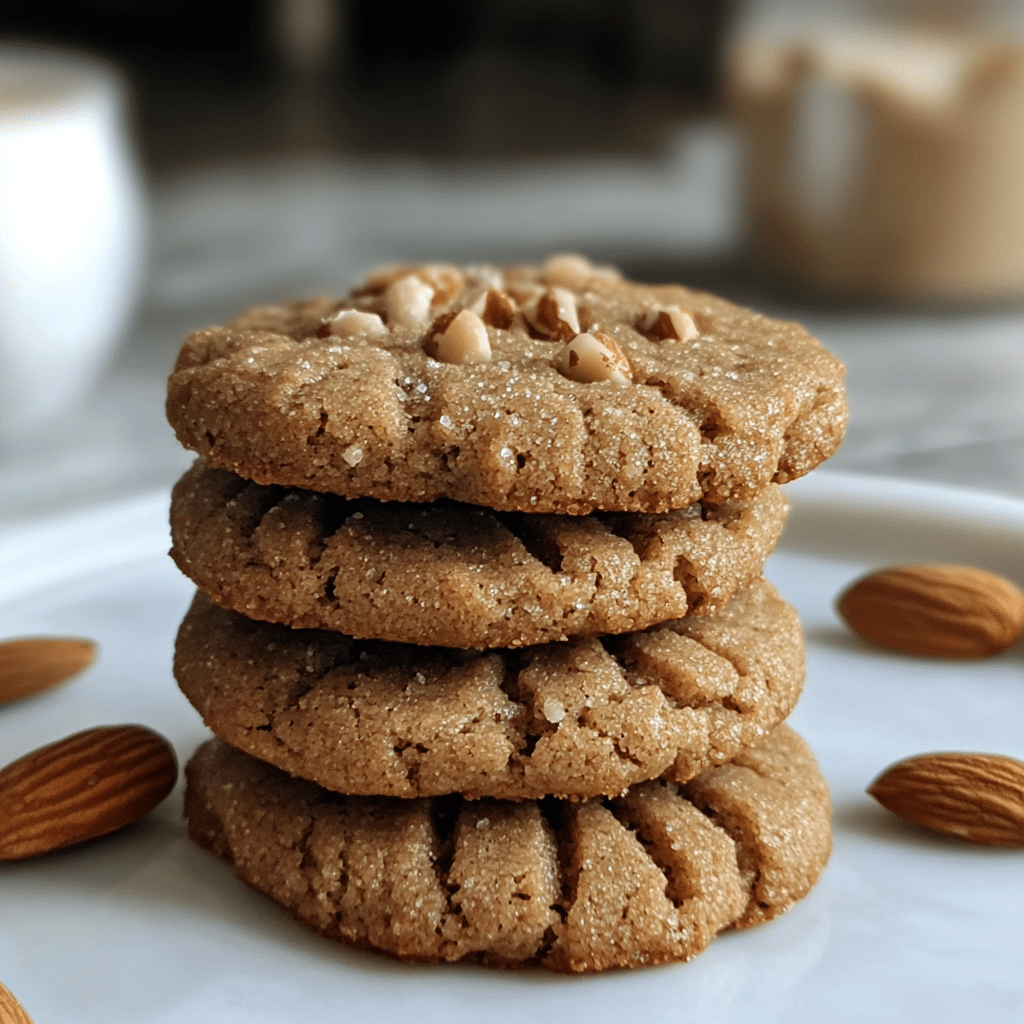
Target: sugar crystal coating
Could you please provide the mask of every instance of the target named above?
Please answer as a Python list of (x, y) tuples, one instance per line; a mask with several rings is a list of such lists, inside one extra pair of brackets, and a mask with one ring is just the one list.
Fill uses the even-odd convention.
[(586, 972), (691, 959), (724, 927), (753, 925), (784, 912), (811, 889), (831, 851), (829, 794), (810, 750), (793, 731), (782, 725), (733, 763), (710, 769), (684, 787), (661, 781), (646, 782), (611, 800), (572, 804), (551, 800), (519, 803), (453, 798), (406, 800), (342, 796), (303, 782), (213, 740), (201, 747), (187, 766), (186, 812), (192, 840), (233, 863), (238, 876), (284, 905), (306, 926), (349, 945), (412, 960), (475, 960), (496, 968), (535, 964), (559, 971)]
[(780, 488), (772, 484), (750, 502), (708, 507), (700, 503), (666, 513), (595, 513), (578, 517), (493, 511), (446, 501), (421, 504), (350, 500), (294, 488), (262, 487), (198, 461), (173, 490), (171, 514), (173, 557), (184, 573), (217, 602), (252, 618), (303, 628), (323, 628), (362, 637), (464, 648), (522, 646), (582, 635), (636, 631), (667, 619), (719, 610), (733, 593), (757, 579), (782, 530), (787, 505)]
[(252, 621), (197, 596), (178, 633), (174, 669), (179, 686), (215, 734), (236, 747), (331, 789), (352, 794), (410, 797), (461, 793), (467, 797), (534, 798), (551, 795), (579, 798), (620, 793), (629, 786), (661, 775), (682, 782), (759, 740), (791, 712), (804, 682), (804, 652), (798, 618), (767, 583), (759, 582), (734, 597), (717, 615), (689, 617), (618, 637), (582, 638), (521, 649), (468, 652), (354, 639), (335, 632), (294, 630)]
[[(712, 501), (747, 500), (769, 484), (800, 477), (834, 452), (847, 423), (841, 365), (798, 325), (768, 319), (710, 295), (671, 285), (646, 287), (594, 270), (590, 277), (562, 271), (552, 285), (537, 268), (417, 266), (392, 270), (346, 296), (254, 309), (229, 325), (196, 332), (186, 341), (169, 382), (167, 412), (180, 440), (212, 463), (254, 481), (385, 500), (426, 501), (446, 497), (503, 510), (581, 514), (597, 509), (654, 512), (687, 506), (703, 495)], [(555, 365), (567, 339), (595, 331), (611, 339), (630, 366), (633, 384), (570, 380)], [(485, 323), (491, 361), (463, 364), (439, 362), (423, 350), (437, 320), (468, 308)], [(383, 336), (333, 337), (327, 325), (338, 310), (350, 308), (380, 316), (388, 329)], [(700, 333), (688, 340), (656, 337), (657, 313), (676, 308), (687, 315)]]

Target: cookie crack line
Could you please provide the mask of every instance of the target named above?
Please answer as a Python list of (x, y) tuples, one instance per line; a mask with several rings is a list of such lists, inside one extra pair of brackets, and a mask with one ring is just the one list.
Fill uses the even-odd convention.
[[(493, 967), (535, 964), (561, 971), (590, 971), (690, 959), (725, 927), (763, 921), (784, 911), (813, 885), (827, 858), (828, 812), (816, 794), (824, 787), (818, 769), (798, 738), (782, 725), (751, 757), (769, 767), (769, 780), (795, 773), (806, 799), (766, 800), (748, 792), (735, 807), (740, 825), (818, 839), (794, 842), (772, 868), (764, 858), (775, 855), (755, 843), (740, 866), (735, 843), (717, 824), (710, 824), (683, 788), (648, 782), (612, 800), (573, 804), (550, 799), (516, 804), (492, 800), (473, 803), (456, 796), (413, 801), (380, 800), (331, 794), (211, 740), (200, 747), (188, 765), (185, 800), (190, 836), (199, 844), (232, 861), (238, 876), (284, 904), (300, 921), (350, 945), (413, 960), (476, 960)], [(727, 783), (731, 765), (706, 772), (697, 783), (710, 788)]]
[(196, 584), (223, 604), (253, 618), (303, 628), (323, 628), (356, 636), (467, 648), (531, 645), (570, 637), (641, 629), (666, 616), (717, 611), (735, 590), (756, 579), (785, 522), (786, 501), (774, 485), (751, 503), (731, 508), (745, 529), (735, 540), (717, 519), (695, 508), (643, 517), (627, 527), (621, 514), (569, 517), (492, 512), (450, 501), (435, 505), (382, 503), (369, 498), (353, 501), (299, 489), (268, 488), (250, 482), (225, 506), (220, 495), (235, 492), (240, 478), (198, 460), (173, 490), (171, 516), (174, 559)]
[[(338, 634), (298, 631), (252, 622), (198, 595), (179, 632), (174, 669), (179, 685), (213, 731), (235, 746), (339, 792), (416, 797), (459, 791), (470, 797), (533, 798), (548, 793), (577, 799), (617, 793), (627, 786), (668, 771), (679, 781), (733, 756), (742, 745), (756, 740), (788, 714), (802, 688), (803, 666), (793, 614), (764, 583), (738, 596), (720, 615), (688, 622), (689, 634), (724, 626), (737, 645), (757, 640), (744, 657), (760, 667), (755, 684), (765, 699), (736, 698), (737, 711), (728, 709), (738, 677), (705, 706), (692, 707), (714, 694), (701, 688), (675, 697), (673, 687), (694, 685), (705, 678), (722, 688), (731, 677), (694, 652), (728, 665), (688, 637), (655, 652), (650, 666), (613, 658), (597, 640), (583, 639), (519, 651), (459, 652), (353, 640)], [(777, 635), (752, 632), (745, 625), (755, 613), (778, 619)], [(655, 640), (666, 631), (660, 628), (621, 639), (629, 647)], [(763, 681), (777, 676), (777, 685), (766, 689)]]
[[(461, 290), (445, 292), (445, 304), (420, 320), (393, 295), (356, 291), (346, 299), (324, 299), (250, 311), (225, 328), (209, 328), (188, 338), (169, 383), (167, 414), (182, 443), (250, 479), (395, 500), (431, 500), (446, 495), (497, 508), (580, 514), (593, 510), (658, 511), (687, 504), (703, 488), (712, 500), (752, 497), (773, 479), (788, 480), (807, 472), (835, 449), (846, 427), (841, 365), (800, 328), (761, 317), (708, 295), (675, 286), (643, 286), (610, 276), (563, 289), (565, 319), (548, 340), (533, 318), (537, 292), (550, 291), (543, 268), (461, 268)], [(483, 275), (500, 278), (520, 275), (511, 321), (485, 325), (473, 308)], [(461, 323), (478, 325), (469, 331), (484, 348), (438, 349), (433, 343)], [(688, 319), (689, 327), (651, 331), (651, 317), (671, 309)], [(582, 377), (566, 353), (583, 343), (590, 363)], [(571, 306), (590, 311), (579, 323)], [(245, 398), (224, 406), (225, 393)], [(423, 268), (403, 269), (407, 281)]]

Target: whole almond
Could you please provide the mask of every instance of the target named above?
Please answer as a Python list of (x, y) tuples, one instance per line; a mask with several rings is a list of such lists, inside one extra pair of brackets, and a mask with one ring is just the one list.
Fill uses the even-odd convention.
[(10, 990), (0, 983), (0, 1024), (32, 1024), (31, 1018)]
[(838, 611), (853, 631), (866, 640), (880, 646), (912, 654), (949, 658), (976, 658), (995, 654), (1015, 644), (1024, 629), (1024, 595), (1012, 582), (999, 575), (974, 567), (936, 563), (924, 563), (883, 569), (858, 580), (841, 595), (837, 603)]
[(122, 725), (89, 729), (33, 751), (0, 771), (0, 860), (21, 860), (110, 833), (132, 822), (158, 804), (172, 790), (177, 778), (177, 763), (172, 747), (161, 735), (141, 725)]
[(868, 788), (867, 792), (889, 810), (919, 825), (978, 844), (1006, 847), (1024, 847), (1024, 762), (1001, 755), (951, 752), (919, 755), (900, 761), (886, 769)]
[(69, 679), (89, 666), (95, 658), (96, 645), (87, 639), (58, 637), (28, 637), (0, 642), (0, 705), (5, 703), (45, 691)]

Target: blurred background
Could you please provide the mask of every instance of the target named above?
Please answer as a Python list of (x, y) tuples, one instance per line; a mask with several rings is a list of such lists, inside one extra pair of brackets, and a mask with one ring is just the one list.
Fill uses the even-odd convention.
[(852, 422), (833, 469), (910, 477), (1024, 495), (1024, 109), (1023, 6), (1008, 2), (816, 3), (720, 0), (167, 0), (6, 0), (0, 12), (0, 525), (171, 483), (189, 462), (163, 421), (163, 384), (183, 336), (259, 302), (343, 289), (371, 264), (397, 259), (514, 261), (575, 249), (641, 280), (678, 280), (803, 323), (848, 364)]

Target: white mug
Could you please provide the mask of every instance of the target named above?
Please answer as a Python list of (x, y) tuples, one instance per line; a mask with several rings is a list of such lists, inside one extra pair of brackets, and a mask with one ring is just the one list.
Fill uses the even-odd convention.
[(145, 209), (139, 176), (125, 136), (123, 89), (118, 75), (100, 62), (77, 54), (6, 43), (0, 46), (0, 440), (21, 438), (75, 406), (94, 385), (124, 329), (138, 295), (144, 264)]

